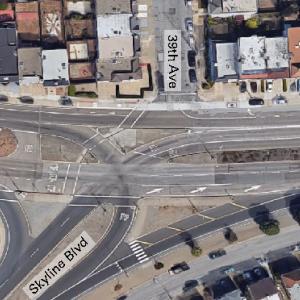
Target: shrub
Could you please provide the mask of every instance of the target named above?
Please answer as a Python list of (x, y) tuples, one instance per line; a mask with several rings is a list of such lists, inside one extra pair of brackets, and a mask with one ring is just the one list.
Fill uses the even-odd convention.
[(76, 94), (76, 87), (73, 85), (69, 85), (68, 90), (68, 94), (69, 96), (73, 96), (73, 98)]
[(165, 265), (161, 262), (155, 262), (154, 267), (156, 270), (162, 269), (164, 266)]
[(224, 238), (230, 243), (236, 242), (238, 239), (238, 238), (236, 234), (231, 228), (227, 228), (225, 232), (224, 233)]
[(287, 83), (286, 79), (284, 79), (282, 80), (283, 86), (283, 92), (287, 92)]
[(246, 21), (245, 26), (250, 29), (257, 29), (259, 26), (259, 19), (254, 17), (255, 18), (251, 18)]
[(117, 291), (121, 290), (123, 286), (121, 285), (123, 284), (118, 283), (114, 286), (114, 290)]
[(259, 227), (261, 231), (265, 233), (267, 235), (275, 235), (279, 233), (280, 231), (279, 222), (276, 220), (269, 220), (264, 222), (259, 226)]
[(194, 246), (191, 251), (191, 253), (192, 255), (197, 257), (201, 255), (202, 253), (202, 249), (200, 247), (196, 246)]
[(6, 3), (0, 3), (0, 10), (6, 10), (8, 6), (8, 4)]

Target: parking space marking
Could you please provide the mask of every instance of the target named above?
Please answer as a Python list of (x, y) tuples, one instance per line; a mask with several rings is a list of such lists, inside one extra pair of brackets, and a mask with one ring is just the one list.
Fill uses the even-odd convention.
[(247, 209), (247, 207), (234, 202), (229, 203), (232, 204), (234, 206), (238, 207), (242, 209)]

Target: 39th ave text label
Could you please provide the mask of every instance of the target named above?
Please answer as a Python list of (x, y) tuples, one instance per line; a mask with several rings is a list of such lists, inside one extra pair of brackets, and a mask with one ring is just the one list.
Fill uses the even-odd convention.
[(164, 90), (167, 91), (177, 91), (175, 92), (181, 91), (181, 30), (165, 30), (164, 33)]

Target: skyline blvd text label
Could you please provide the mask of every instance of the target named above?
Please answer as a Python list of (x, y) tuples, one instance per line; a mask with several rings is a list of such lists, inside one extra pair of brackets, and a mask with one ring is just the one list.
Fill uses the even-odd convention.
[(164, 90), (169, 92), (172, 91), (177, 91), (175, 92), (181, 91), (181, 30), (165, 30), (164, 33)]
[(83, 231), (79, 237), (78, 237), (70, 244), (45, 267), (35, 276), (31, 279), (27, 285), (23, 287), (23, 290), (30, 299), (35, 299), (42, 295), (45, 291), (59, 279), (64, 275), (76, 264), (85, 256), (91, 251), (96, 244), (92, 239), (87, 233), (88, 232)]

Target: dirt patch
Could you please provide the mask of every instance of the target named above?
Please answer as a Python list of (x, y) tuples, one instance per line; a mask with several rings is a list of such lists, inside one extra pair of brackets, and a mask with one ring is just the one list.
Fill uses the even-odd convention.
[(300, 160), (300, 148), (288, 148), (286, 149), (275, 149), (257, 150), (235, 151), (228, 151), (215, 154), (217, 157), (217, 163), (241, 163), (250, 162), (271, 161), (294, 160)]
[[(169, 162), (172, 163), (177, 163), (190, 164), (188, 163), (197, 164), (203, 164), (216, 163), (216, 160), (212, 158), (211, 154), (207, 153), (195, 153), (197, 154), (192, 154), (183, 156), (173, 157), (169, 159)], [(215, 156), (214, 157), (215, 159)]]
[(135, 239), (139, 236), (143, 235), (167, 226), (195, 213), (195, 211), (200, 212), (210, 208), (221, 206), (232, 201), (227, 197), (192, 197), (190, 198), (145, 198), (139, 201), (138, 205), (139, 209), (134, 225), (128, 236), (128, 240)]
[(11, 154), (16, 150), (18, 142), (16, 137), (15, 135), (10, 129), (6, 128), (1, 128), (0, 131), (0, 157), (5, 157)]
[(69, 140), (64, 139), (60, 137), (49, 136), (44, 134), (41, 138), (41, 144), (42, 160), (59, 161), (61, 161), (76, 162), (78, 158), (81, 154), (83, 150), (84, 150), (82, 146), (75, 143)]

